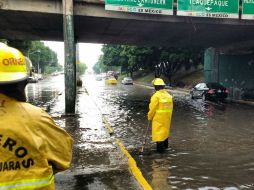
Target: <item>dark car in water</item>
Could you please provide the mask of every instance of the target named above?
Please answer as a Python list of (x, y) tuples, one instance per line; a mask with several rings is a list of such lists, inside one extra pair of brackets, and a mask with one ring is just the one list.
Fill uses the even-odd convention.
[(202, 98), (202, 100), (203, 100), (222, 101), (226, 99), (228, 95), (228, 90), (222, 85), (218, 83), (198, 83), (190, 92), (190, 93), (192, 99), (198, 98)]

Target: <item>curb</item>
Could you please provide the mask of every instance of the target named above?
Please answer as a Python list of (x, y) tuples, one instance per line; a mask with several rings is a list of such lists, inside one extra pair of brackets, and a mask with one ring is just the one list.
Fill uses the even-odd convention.
[[(119, 139), (115, 139), (115, 142), (121, 151), (125, 156), (128, 160), (128, 164), (131, 175), (133, 175), (136, 180), (138, 183), (143, 189), (144, 190), (153, 190), (152, 188), (147, 181), (143, 176), (142, 172), (141, 171), (138, 167), (135, 160), (130, 154), (123, 144)], [(102, 114), (101, 110), (96, 103), (92, 98), (93, 97), (90, 97), (89, 93), (87, 93), (90, 98), (91, 98), (95, 105), (99, 110), (102, 116), (102, 119), (104, 126), (111, 137), (112, 134), (113, 136), (114, 131), (111, 126), (106, 117)]]
[(138, 167), (135, 160), (134, 159), (127, 150), (119, 139), (117, 139), (116, 142), (125, 156), (128, 158), (128, 163), (130, 170), (132, 174), (136, 179), (140, 185), (141, 185), (144, 190), (152, 190), (152, 188), (143, 176), (142, 173)]
[[(136, 180), (139, 184), (144, 190), (153, 190), (149, 183), (147, 181), (143, 176), (142, 172), (141, 171), (138, 167), (135, 160), (131, 155), (123, 144), (120, 139), (116, 139), (115, 141), (118, 146), (123, 154), (127, 157), (128, 161), (128, 164), (130, 172), (135, 178)], [(102, 115), (103, 122), (105, 127), (110, 135), (112, 135), (114, 132), (112, 128), (106, 118)]]

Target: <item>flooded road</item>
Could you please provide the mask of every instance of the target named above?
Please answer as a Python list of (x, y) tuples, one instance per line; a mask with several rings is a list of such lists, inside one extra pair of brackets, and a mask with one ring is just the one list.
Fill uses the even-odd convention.
[[(91, 76), (87, 76), (83, 78), (83, 82), (89, 94), (101, 113), (107, 118), (115, 132), (113, 137), (120, 138), (136, 160), (145, 177), (152, 186), (154, 190), (188, 189), (211, 190), (225, 190), (254, 189), (254, 114), (254, 107), (229, 103), (221, 104), (204, 103), (199, 100), (191, 100), (188, 95), (180, 94), (174, 94), (174, 107), (169, 148), (164, 154), (159, 154), (155, 152), (155, 144), (151, 142), (151, 134), (149, 133), (147, 142), (144, 153), (140, 154), (143, 138), (147, 124), (147, 116), (149, 100), (154, 91), (149, 89), (134, 85), (106, 85), (104, 81), (97, 81)], [(48, 101), (53, 101), (55, 97), (59, 96), (64, 88), (62, 79), (60, 81), (53, 79), (40, 84), (29, 84), (27, 88), (29, 96), (28, 100), (32, 103), (48, 108), (43, 102)]]

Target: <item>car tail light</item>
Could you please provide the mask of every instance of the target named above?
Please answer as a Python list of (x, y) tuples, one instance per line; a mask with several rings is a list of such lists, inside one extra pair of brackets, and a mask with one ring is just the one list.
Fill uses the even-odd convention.
[(209, 88), (208, 93), (211, 94), (215, 93), (215, 90), (214, 89), (210, 89)]
[(229, 93), (229, 90), (227, 89), (224, 91), (227, 93)]

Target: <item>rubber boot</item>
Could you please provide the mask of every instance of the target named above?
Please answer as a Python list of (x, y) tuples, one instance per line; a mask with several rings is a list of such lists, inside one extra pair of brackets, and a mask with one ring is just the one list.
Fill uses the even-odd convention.
[(163, 153), (165, 149), (164, 141), (160, 141), (162, 142), (156, 142), (157, 148), (156, 149), (158, 153)]
[(164, 141), (163, 141), (165, 149), (167, 149), (169, 146), (168, 138)]

